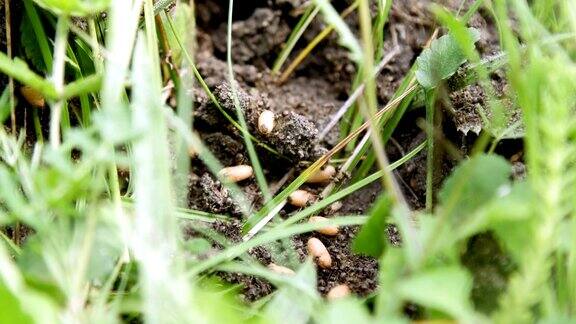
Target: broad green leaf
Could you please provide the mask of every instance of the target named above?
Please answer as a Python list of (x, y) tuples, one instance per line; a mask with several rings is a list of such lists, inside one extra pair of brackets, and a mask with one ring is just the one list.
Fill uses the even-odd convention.
[(401, 297), (407, 300), (418, 303), (423, 306), (438, 310), (450, 315), (459, 320), (465, 322), (475, 317), (469, 298), (472, 286), (472, 280), (469, 274), (464, 270), (454, 265), (449, 267), (441, 267), (416, 274), (398, 283), (398, 291)]
[(444, 183), (438, 195), (439, 205), (436, 211), (440, 217), (420, 217), (420, 231), (424, 242), (434, 242), (431, 247), (434, 253), (441, 253), (452, 258), (457, 258), (458, 246), (454, 244), (473, 235), (489, 229), (490, 216), (483, 212), (482, 208), (505, 195), (510, 189), (509, 176), (511, 172), (511, 168), (505, 159), (495, 155), (479, 155), (461, 163)]
[(44, 286), (49, 286), (54, 280), (45, 263), (42, 255), (44, 247), (40, 240), (39, 236), (33, 236), (27, 239), (22, 249), (22, 254), (17, 259), (17, 264), (19, 268), (24, 269), (23, 273), (29, 281), (35, 285), (38, 284)]
[[(30, 272), (28, 268), (22, 262), (18, 261), (18, 265), (21, 270), (22, 268), (22, 274), (27, 286), (32, 290), (50, 299), (54, 303), (58, 305), (64, 305), (66, 302), (66, 298), (63, 292), (59, 288), (55, 281), (46, 279), (47, 275), (41, 278), (34, 274)], [(46, 274), (48, 270), (44, 270), (44, 274)]]
[[(10, 263), (6, 264), (5, 260), (0, 260), (4, 268), (0, 272), (0, 323), (21, 324), (34, 323), (45, 324), (57, 323), (57, 309), (54, 301), (50, 299), (46, 296), (26, 287), (17, 269)], [(0, 259), (7, 257), (7, 255), (0, 251)]]
[[(470, 217), (465, 218), (465, 220), (458, 228), (457, 239), (465, 238), (484, 231), (497, 229), (503, 226), (505, 227), (510, 224), (523, 224), (521, 232), (518, 233), (519, 237), (525, 240), (526, 235), (524, 235), (527, 229), (533, 229), (531, 224), (533, 221), (529, 219), (534, 210), (530, 203), (533, 195), (528, 185), (522, 182), (511, 184), (505, 184), (498, 188), (496, 196), (482, 205), (478, 210), (470, 213)], [(507, 239), (514, 239), (511, 234), (514, 230), (507, 231), (505, 235)], [(513, 249), (519, 251), (524, 249)], [(525, 244), (521, 242), (520, 246)]]
[(519, 138), (523, 136), (524, 132), (521, 121), (521, 115), (520, 108), (514, 102), (513, 98), (498, 98), (496, 90), (490, 81), (489, 71), (491, 64), (485, 64), (486, 60), (481, 60), (479, 53), (475, 49), (474, 44), (475, 40), (463, 21), (457, 18), (454, 14), (443, 7), (438, 5), (433, 5), (431, 10), (436, 14), (438, 21), (448, 28), (451, 34), (457, 42), (464, 55), (469, 62), (474, 71), (470, 71), (460, 74), (466, 78), (472, 78), (476, 80), (484, 91), (484, 99), (485, 103), (475, 109), (476, 118), (463, 118), (468, 121), (457, 127), (464, 132), (468, 130), (475, 130), (477, 133), (481, 128), (489, 132), (495, 137), (499, 139), (506, 138)]
[[(440, 252), (444, 255), (454, 255), (454, 243), (457, 238), (449, 226), (441, 226), (442, 223), (437, 215), (422, 213), (417, 214), (418, 224), (418, 235), (422, 238), (422, 242), (428, 242), (433, 241), (435, 242), (434, 249), (428, 254), (422, 257), (430, 257), (430, 256)], [(411, 243), (406, 242), (405, 244), (408, 249)], [(409, 248), (406, 252), (411, 252)]]
[(28, 60), (33, 66), (36, 70), (41, 71), (47, 71), (47, 69), (38, 40), (36, 39), (36, 35), (34, 31), (32, 23), (26, 14), (24, 16), (22, 22), (20, 26), (20, 43)]
[(32, 217), (31, 210), (27, 206), (26, 201), (18, 184), (15, 176), (10, 172), (8, 168), (3, 165), (0, 165), (0, 199), (2, 202), (2, 207), (8, 211), (7, 215), (11, 216), (32, 226), (38, 221)]
[(342, 46), (346, 47), (349, 51), (351, 60), (358, 63), (361, 62), (363, 54), (362, 53), (362, 49), (358, 41), (346, 23), (330, 3), (329, 1), (325, 0), (315, 0), (314, 2), (320, 9), (323, 14), (326, 21), (333, 26), (340, 36), (339, 40)]
[(356, 253), (368, 255), (377, 258), (381, 256), (385, 249), (387, 237), (386, 233), (387, 221), (391, 213), (392, 203), (390, 196), (384, 192), (379, 198), (370, 214), (370, 217), (367, 222), (362, 228), (355, 239), (353, 245), (353, 251)]
[(58, 15), (81, 16), (86, 16), (98, 13), (104, 11), (108, 6), (111, 0), (34, 0), (37, 4), (53, 12)]
[[(466, 61), (466, 57), (453, 35), (447, 34), (432, 42), (431, 46), (423, 51), (421, 55), (417, 58), (417, 66), (416, 77), (420, 85), (428, 89), (434, 88), (442, 81), (453, 75), (462, 64)], [(479, 32), (473, 28), (469, 28), (472, 37), (476, 42), (480, 36)]]
[(457, 226), (466, 222), (473, 216), (473, 212), (487, 203), (495, 197), (509, 189), (509, 179), (511, 172), (511, 168), (508, 162), (504, 158), (494, 155), (486, 155), (478, 155), (462, 163), (454, 170), (452, 174), (444, 183), (439, 193), (439, 201), (442, 207), (442, 212), (448, 213), (454, 226)]
[(239, 299), (237, 294), (240, 287), (233, 287), (226, 283), (214, 278), (206, 278), (201, 280), (198, 284), (201, 289), (195, 290), (189, 305), (189, 309), (198, 315), (189, 323), (238, 323), (255, 324), (274, 323), (266, 318), (261, 312), (251, 312)]
[[(112, 219), (108, 219), (108, 220), (100, 222), (97, 226), (95, 231), (93, 247), (90, 256), (89, 267), (87, 274), (88, 278), (97, 284), (104, 284), (106, 279), (112, 272), (117, 261), (123, 253), (120, 234), (114, 225)], [(75, 234), (78, 245), (81, 243), (81, 238), (76, 237), (78, 236), (83, 237), (88, 230), (77, 230)], [(107, 217), (101, 214), (100, 219), (104, 219)], [(113, 215), (111, 210), (107, 215)]]
[(482, 207), (481, 213), (486, 213), (488, 221), (493, 224), (508, 222), (525, 222), (532, 215), (533, 209), (531, 202), (535, 200), (535, 195), (527, 182), (517, 182), (508, 187), (504, 187), (499, 191), (497, 199), (494, 200)]
[[(18, 293), (18, 296), (21, 301), (22, 307), (32, 320), (32, 321), (26, 323), (50, 324), (54, 323), (58, 323), (59, 316), (57, 306), (54, 301), (48, 298), (44, 295), (31, 290), (27, 289)], [(5, 322), (0, 319), (0, 322), (5, 323), (14, 323), (12, 322)], [(2, 312), (4, 312), (4, 307), (2, 307)]]
[(11, 111), (10, 98), (10, 94), (9, 87), (6, 87), (3, 91), (1, 96), (0, 97), (0, 122), (3, 124), (10, 115)]
[[(120, 238), (115, 227), (104, 221), (107, 215), (100, 215), (101, 222), (95, 225), (94, 229), (87, 228), (88, 224), (77, 220), (73, 229), (53, 223), (41, 236), (34, 236), (28, 239), (24, 247), (22, 255), (18, 259), (19, 268), (25, 269), (26, 276), (33, 282), (48, 288), (51, 283), (56, 282), (57, 274), (51, 271), (46, 259), (65, 261), (63, 260), (78, 260), (84, 252), (81, 247), (86, 236), (94, 235), (93, 245), (87, 255), (89, 257), (86, 276), (88, 281), (97, 285), (103, 284), (110, 274), (122, 252)], [(50, 240), (43, 239), (45, 237), (58, 237)]]
[(408, 264), (412, 267), (418, 267), (418, 265), (424, 256), (423, 254), (424, 250), (424, 243), (426, 240), (424, 235), (425, 230), (424, 226), (416, 226), (414, 219), (420, 219), (421, 216), (416, 216), (417, 213), (413, 213), (408, 206), (398, 204), (393, 209), (391, 213), (393, 219), (392, 223), (394, 223), (399, 231), (404, 253)]
[(511, 187), (510, 193), (505, 196), (493, 201), (482, 209), (482, 213), (486, 214), (490, 228), (495, 232), (496, 236), (508, 253), (517, 261), (521, 260), (527, 253), (531, 253), (532, 249), (528, 248), (534, 244), (534, 236), (537, 231), (540, 219), (533, 217), (538, 209), (533, 203), (535, 201), (534, 194), (527, 183), (518, 183)]
[(47, 99), (54, 99), (58, 97), (58, 94), (52, 83), (38, 75), (29, 68), (26, 62), (19, 58), (10, 59), (4, 52), (0, 52), (0, 71), (17, 80), (23, 84), (28, 85), (43, 94)]
[[(312, 315), (315, 311), (316, 306), (320, 300), (318, 296), (312, 296), (304, 294), (299, 290), (291, 286), (285, 286), (280, 288), (271, 301), (267, 305), (263, 313), (273, 321), (270, 323), (308, 323)], [(316, 272), (312, 262), (309, 259), (300, 269), (296, 274), (294, 279), (301, 281), (304, 286), (316, 287)]]
[(0, 322), (3, 323), (15, 323), (13, 324), (23, 323), (23, 324), (32, 322), (32, 318), (26, 313), (22, 307), (21, 302), (17, 297), (13, 294), (0, 282), (0, 309), (3, 311), (0, 311)]
[(379, 274), (378, 276), (380, 289), (375, 297), (374, 304), (374, 316), (377, 318), (385, 318), (391, 322), (397, 322), (403, 315), (402, 309), (404, 301), (398, 298), (397, 288), (397, 284), (401, 282), (401, 278), (405, 275), (407, 261), (405, 256), (405, 252), (400, 249), (391, 248), (386, 250), (379, 262)]
[(36, 323), (43, 324), (58, 323), (57, 317), (56, 308), (52, 301), (48, 299), (44, 296), (30, 290), (22, 290), (17, 293), (13, 293), (4, 285), (0, 282), (0, 323), (21, 324)]

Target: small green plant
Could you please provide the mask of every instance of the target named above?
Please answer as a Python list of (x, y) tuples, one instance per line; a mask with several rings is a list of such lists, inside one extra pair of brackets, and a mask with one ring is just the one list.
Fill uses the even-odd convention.
[[(415, 75), (417, 80), (422, 87), (429, 89), (438, 86), (440, 82), (445, 80), (452, 76), (463, 63), (466, 62), (466, 58), (460, 48), (458, 43), (451, 34), (447, 34), (432, 42), (431, 46), (423, 51), (418, 58), (416, 63), (418, 68)], [(480, 36), (476, 29), (471, 28), (469, 31), (474, 42), (478, 40)]]

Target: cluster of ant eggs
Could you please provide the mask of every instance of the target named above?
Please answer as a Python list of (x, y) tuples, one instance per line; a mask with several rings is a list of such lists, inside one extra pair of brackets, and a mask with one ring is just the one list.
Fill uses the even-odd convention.
[[(308, 252), (314, 259), (320, 268), (329, 269), (332, 265), (332, 258), (325, 245), (318, 239), (312, 236), (307, 243), (307, 248)], [(219, 173), (220, 176), (232, 182), (238, 182), (250, 178), (253, 174), (253, 168), (247, 165), (240, 165), (222, 169)], [(275, 113), (269, 110), (265, 110), (260, 113), (257, 124), (259, 132), (264, 135), (271, 134), (275, 126)], [(298, 189), (288, 196), (288, 202), (294, 206), (299, 207), (306, 207), (315, 197), (315, 195), (306, 190)], [(324, 168), (311, 175), (305, 182), (315, 184), (327, 183), (333, 179), (336, 173), (336, 169), (333, 166), (329, 165)], [(328, 292), (327, 297), (329, 300), (345, 297), (350, 294), (349, 286), (341, 284), (334, 287)], [(272, 271), (282, 275), (294, 275), (294, 271), (286, 267), (271, 263), (267, 267)], [(327, 236), (336, 236), (339, 232), (339, 227), (332, 225), (327, 225), (315, 231)], [(311, 216), (308, 222), (312, 223), (327, 222), (327, 218), (319, 216)]]

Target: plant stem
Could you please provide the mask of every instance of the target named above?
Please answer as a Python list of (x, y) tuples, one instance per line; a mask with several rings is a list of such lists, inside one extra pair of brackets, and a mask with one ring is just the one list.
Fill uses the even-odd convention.
[(228, 20), (227, 29), (227, 55), (228, 77), (233, 96), (233, 100), (239, 122), (241, 126), (241, 130), (257, 182), (263, 197), (263, 201), (266, 203), (272, 198), (260, 163), (248, 130), (248, 127), (244, 115), (244, 111), (240, 106), (240, 102), (238, 97), (237, 86), (234, 77), (232, 57), (232, 23), (234, 0), (229, 0)]
[(287, 59), (296, 44), (302, 35), (313, 20), (319, 12), (319, 7), (314, 5), (310, 5), (306, 11), (290, 36), (280, 54), (274, 63), (272, 71), (275, 74), (279, 73), (284, 63)]
[[(5, 31), (6, 49), (8, 57), (12, 60), (12, 45), (11, 14), (11, 0), (5, 0)], [(10, 106), (11, 124), (11, 128), (12, 134), (16, 135), (16, 118), (15, 111), (14, 88), (14, 80), (10, 75), (8, 84), (10, 96), (10, 100), (9, 102)]]
[(90, 34), (90, 44), (92, 48), (92, 55), (95, 68), (96, 72), (102, 72), (104, 67), (103, 59), (100, 45), (98, 42), (98, 38), (96, 28), (96, 23), (94, 18), (90, 18), (88, 21), (89, 30)]
[[(374, 66), (374, 55), (372, 29), (370, 14), (369, 1), (365, 0), (361, 0), (359, 3), (360, 26), (361, 30), (363, 49), (363, 60), (359, 66), (359, 70), (362, 71), (362, 78), (364, 82), (366, 90), (364, 96), (359, 105), (361, 111), (369, 123), (369, 132), (372, 141), (375, 154), (380, 165), (381, 170), (387, 170), (389, 162), (383, 147), (382, 140), (377, 129), (377, 123), (373, 118), (377, 111), (376, 85), (375, 81), (372, 77)], [(384, 186), (396, 203), (407, 206), (405, 201), (399, 188), (390, 172), (386, 172), (383, 177), (383, 184)]]
[[(52, 74), (52, 80), (55, 89), (59, 96), (63, 92), (64, 88), (65, 56), (67, 40), (69, 28), (69, 17), (64, 15), (58, 18), (58, 22), (56, 28), (56, 34), (54, 50), (54, 62)], [(61, 142), (60, 133), (60, 127), (61, 117), (64, 101), (61, 99), (57, 99), (52, 105), (51, 113), (50, 134), (50, 141), (52, 148), (58, 148)]]
[(6, 54), (0, 52), (0, 72), (12, 77), (21, 83), (29, 86), (38, 91), (48, 99), (55, 99), (59, 96), (52, 83), (39, 76), (39, 75), (30, 70), (25, 62), (17, 58), (13, 60), (9, 58)]
[(435, 108), (436, 96), (434, 91), (430, 91), (427, 93), (426, 112), (426, 120), (428, 128), (427, 137), (427, 153), (426, 166), (427, 170), (426, 175), (426, 188), (425, 205), (428, 212), (432, 212), (433, 200), (433, 191), (434, 169), (434, 112)]

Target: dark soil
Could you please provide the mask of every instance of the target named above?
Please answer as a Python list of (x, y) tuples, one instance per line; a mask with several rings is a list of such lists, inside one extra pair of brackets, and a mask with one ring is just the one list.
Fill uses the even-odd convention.
[[(320, 144), (317, 139), (318, 129), (322, 129), (349, 95), (356, 71), (345, 50), (339, 46), (334, 33), (318, 46), (284, 84), (278, 84), (269, 69), (299, 17), (304, 0), (245, 1), (235, 9), (232, 56), (239, 101), (251, 133), (260, 141), (280, 153), (281, 158), (259, 147), (258, 151), (268, 181), (273, 185), (279, 181), (288, 171), (304, 162), (312, 162), (328, 149), (337, 143), (337, 126)], [(401, 51), (384, 68), (377, 79), (378, 99), (381, 106), (389, 100), (430, 37), (435, 27), (427, 8), (430, 1), (407, 0), (394, 2), (389, 21), (385, 28), (384, 54), (397, 46)], [(197, 3), (199, 51), (196, 56), (198, 69), (226, 112), (232, 116), (237, 116), (230, 86), (227, 82), (226, 49), (226, 27), (227, 1), (212, 0)], [(349, 249), (358, 227), (344, 228), (335, 238), (312, 233), (293, 238), (292, 243), (301, 261), (306, 258), (306, 241), (313, 234), (326, 245), (333, 259), (333, 266), (329, 269), (318, 269), (318, 290), (324, 294), (335, 285), (345, 283), (358, 295), (366, 296), (376, 289), (378, 265), (375, 259), (353, 254)], [(243, 142), (238, 131), (231, 126), (200, 89), (194, 89), (198, 99), (195, 111), (195, 126), (208, 146), (224, 166), (250, 163)], [(451, 106), (443, 110), (448, 117), (443, 118), (443, 140), (459, 150), (461, 156), (465, 156), (476, 137), (475, 133), (480, 122), (474, 109), (475, 105), (485, 104), (485, 95), (474, 85), (450, 94)], [(190, 207), (240, 217), (238, 207), (232, 202), (226, 189), (208, 173), (200, 161), (194, 161), (191, 183)], [(424, 205), (426, 170), (426, 155), (422, 153), (398, 169), (395, 174), (412, 208), (420, 210)], [(399, 158), (422, 142), (426, 136), (416, 122), (425, 116), (421, 109), (407, 112), (386, 147), (392, 161)], [(380, 185), (372, 185), (349, 196), (343, 202), (343, 207), (336, 214), (366, 214), (380, 191)], [(255, 300), (270, 293), (273, 289), (271, 285), (261, 279), (239, 274), (221, 273), (221, 277), (228, 282), (242, 285), (246, 300)], [(480, 14), (476, 14), (469, 25), (481, 29), (482, 38), (477, 45), (482, 55), (491, 55), (498, 51), (497, 33), (492, 21), (486, 19)], [(275, 111), (277, 118), (277, 125), (271, 134), (263, 135), (257, 132), (257, 118), (263, 109)], [(233, 223), (217, 223), (213, 228), (233, 242), (240, 242), (240, 221)], [(436, 176), (438, 185), (457, 162), (458, 158), (441, 152)], [(315, 19), (293, 52), (297, 52), (325, 26), (321, 19)], [(249, 179), (239, 183), (257, 209), (261, 204), (255, 180)], [(269, 248), (261, 247), (249, 253), (266, 266), (274, 258)], [(340, 12), (347, 7), (351, 1), (331, 1)], [(394, 244), (399, 244), (400, 239), (394, 227), (390, 227), (389, 234)], [(353, 30), (357, 30), (357, 18), (352, 14), (346, 20)], [(444, 1), (450, 8), (458, 8), (461, 1)], [(495, 79), (496, 88), (502, 91), (505, 85)], [(287, 218), (293, 209), (288, 208), (280, 213)], [(313, 186), (312, 190), (320, 191), (322, 186)]]
[(503, 252), (496, 239), (490, 233), (484, 233), (475, 236), (467, 244), (466, 251), (461, 259), (463, 264), (473, 273), (475, 281), (472, 291), (472, 295), (475, 306), (486, 313), (490, 313), (497, 308), (499, 296), (505, 290), (509, 275), (515, 270), (512, 260)]

